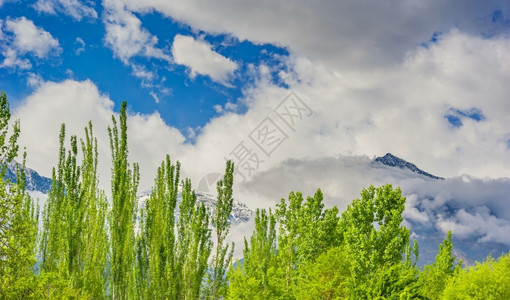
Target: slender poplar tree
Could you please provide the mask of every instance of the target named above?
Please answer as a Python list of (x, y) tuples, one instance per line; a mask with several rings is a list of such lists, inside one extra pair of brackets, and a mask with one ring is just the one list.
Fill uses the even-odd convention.
[(229, 160), (226, 163), (225, 173), (223, 179), (217, 182), (217, 193), (218, 193), (215, 211), (213, 217), (212, 222), (216, 235), (216, 241), (215, 254), (213, 258), (213, 269), (209, 279), (209, 290), (211, 299), (218, 299), (225, 296), (227, 286), (226, 273), (227, 269), (231, 265), (234, 248), (234, 243), (232, 243), (230, 247), (225, 241), (230, 229), (230, 223), (229, 218), (232, 210), (233, 200), (233, 183), (234, 163)]
[(180, 164), (178, 161), (175, 166), (171, 164), (170, 157), (167, 155), (166, 159), (158, 169), (154, 187), (152, 192), (146, 203), (144, 212), (141, 218), (141, 231), (138, 237), (139, 241), (137, 256), (137, 262), (139, 266), (140, 278), (143, 292), (141, 293), (148, 298), (155, 299), (177, 299), (176, 293), (180, 276), (176, 267), (176, 257), (175, 214), (178, 194), (180, 170)]
[(116, 118), (112, 116), (113, 126), (108, 128), (112, 158), (112, 175), (111, 184), (112, 200), (113, 204), (111, 213), (110, 228), (112, 258), (111, 265), (112, 278), (110, 280), (110, 295), (115, 299), (132, 299), (136, 293), (135, 282), (135, 244), (134, 225), (136, 221), (137, 213), (137, 191), (139, 180), (139, 168), (137, 164), (133, 164), (133, 168), (131, 170), (128, 160), (127, 131), (127, 103), (123, 102), (121, 106), (120, 115), (118, 125)]
[(90, 121), (88, 128), (85, 128), (85, 140), (81, 140), (81, 146), (83, 154), (83, 160), (81, 168), (82, 200), (85, 209), (82, 221), (85, 226), (82, 234), (84, 249), (81, 259), (81, 286), (87, 291), (89, 296), (93, 298), (106, 298), (107, 264), (109, 247), (106, 222), (108, 205), (106, 197), (104, 192), (98, 188), (98, 179), (97, 166), (98, 162), (97, 139), (94, 137), (92, 124)]
[(15, 184), (5, 179), (8, 163), (16, 163), (12, 160), (17, 156), (18, 150), (17, 139), (20, 133), (19, 120), (15, 121), (12, 127), (12, 132), (9, 138), (9, 121), (11, 116), (6, 94), (0, 90), (0, 299), (25, 299), (33, 296), (36, 284), (36, 279), (33, 269), (35, 262), (35, 254), (37, 230), (37, 212), (34, 207), (34, 203), (25, 190), (25, 177), (24, 170), (26, 153), (24, 153), (22, 166), (17, 165), (16, 170), (17, 176)]
[(197, 198), (195, 193), (192, 189), (190, 180), (186, 179), (183, 183), (182, 192), (182, 198), (179, 207), (179, 220), (177, 230), (178, 235), (177, 256), (176, 268), (181, 274), (178, 278), (177, 295), (177, 299), (195, 299), (199, 298), (202, 286), (202, 282), (206, 273), (208, 266), (208, 260), (211, 253), (212, 246), (211, 237), (211, 230), (209, 227), (209, 214), (203, 203), (197, 203)]

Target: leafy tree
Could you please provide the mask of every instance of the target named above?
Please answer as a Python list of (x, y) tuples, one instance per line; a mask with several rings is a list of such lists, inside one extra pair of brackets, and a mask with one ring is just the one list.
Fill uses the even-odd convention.
[(233, 183), (234, 163), (229, 160), (226, 164), (225, 173), (223, 179), (217, 182), (217, 191), (218, 193), (215, 212), (212, 220), (212, 224), (215, 230), (216, 236), (216, 245), (215, 254), (213, 258), (213, 269), (209, 279), (209, 290), (211, 299), (218, 299), (225, 295), (227, 286), (226, 276), (226, 272), (231, 263), (234, 249), (234, 243), (232, 243), (229, 250), (229, 245), (224, 243), (229, 232), (230, 224), (229, 218), (232, 210), (233, 200), (232, 193), (233, 195)]
[(244, 256), (243, 261), (238, 261), (236, 267), (232, 266), (229, 271), (228, 275), (228, 279), (230, 283), (228, 299), (275, 299), (278, 295), (278, 291), (275, 286), (274, 277), (276, 258), (276, 220), (274, 215), (269, 211), (257, 209), (255, 220), (255, 229), (250, 239), (250, 244), (245, 238), (245, 248), (243, 252)]
[[(425, 266), (423, 271), (420, 275), (420, 280), (422, 287), (422, 291), (425, 296), (430, 299), (438, 299), (442, 293), (448, 281), (455, 273), (455, 268), (454, 264), (455, 258), (452, 253), (453, 249), (453, 245), (451, 241), (451, 231), (449, 231), (446, 238), (439, 246), (439, 251), (434, 262), (434, 263)], [(459, 260), (458, 267), (460, 269), (461, 262)]]
[(98, 188), (98, 179), (97, 166), (98, 162), (97, 139), (94, 137), (92, 124), (90, 121), (88, 128), (85, 128), (85, 140), (81, 140), (83, 158), (81, 168), (82, 204), (85, 208), (82, 220), (84, 227), (82, 235), (84, 249), (79, 267), (81, 280), (80, 286), (93, 298), (106, 298), (107, 266), (107, 260), (109, 252), (109, 245), (106, 222), (108, 205), (106, 197), (104, 192)]
[(37, 213), (34, 207), (34, 203), (25, 190), (25, 175), (23, 171), (26, 154), (24, 154), (22, 166), (17, 168), (17, 180), (15, 184), (5, 179), (8, 164), (12, 163), (18, 152), (17, 140), (20, 132), (19, 120), (14, 121), (12, 132), (9, 138), (9, 123), (11, 115), (6, 93), (0, 90), (0, 298), (11, 299), (32, 298), (35, 289), (36, 279), (33, 269), (35, 262), (35, 255), (37, 228)]
[(477, 262), (475, 266), (456, 271), (453, 276), (446, 285), (442, 295), (442, 299), (478, 299), (497, 300), (510, 299), (510, 253), (502, 256), (496, 261), (490, 256), (482, 263)]
[(361, 199), (355, 199), (342, 214), (340, 227), (343, 234), (343, 243), (346, 249), (347, 257), (351, 264), (351, 278), (349, 284), (352, 294), (356, 298), (370, 298), (370, 292), (374, 287), (370, 285), (375, 282), (374, 278), (378, 271), (400, 264), (409, 241), (409, 230), (400, 224), (403, 220), (402, 214), (405, 208), (405, 198), (401, 196), (400, 188), (394, 189), (388, 184), (378, 188), (371, 186), (361, 191)]
[(136, 293), (135, 282), (135, 246), (134, 225), (136, 221), (137, 213), (137, 203), (136, 199), (139, 180), (139, 168), (136, 163), (130, 168), (128, 161), (127, 132), (127, 103), (123, 102), (121, 106), (118, 128), (116, 118), (112, 116), (113, 127), (108, 128), (110, 140), (110, 146), (112, 153), (112, 177), (111, 181), (112, 197), (113, 202), (110, 220), (110, 228), (112, 259), (111, 264), (112, 277), (110, 281), (110, 295), (115, 299), (124, 299), (133, 298)]
[(318, 256), (316, 260), (308, 262), (303, 269), (303, 276), (298, 280), (296, 296), (296, 299), (343, 299), (350, 298), (350, 293), (347, 284), (350, 274), (350, 265), (346, 257), (345, 249), (341, 246), (332, 248)]
[(288, 199), (288, 205), (284, 198), (277, 206), (275, 213), (277, 222), (279, 222), (278, 247), (278, 269), (276, 278), (286, 297), (293, 298), (295, 286), (300, 274), (299, 270), (307, 261), (313, 261), (322, 253), (339, 244), (338, 232), (337, 228), (339, 220), (337, 207), (324, 210), (323, 195), (319, 188), (313, 197), (309, 197), (304, 201), (301, 193), (290, 192)]
[(180, 285), (177, 290), (178, 292), (177, 299), (195, 299), (199, 298), (202, 287), (202, 282), (208, 267), (208, 260), (211, 253), (212, 246), (211, 237), (211, 230), (209, 227), (209, 215), (203, 203), (197, 203), (196, 195), (192, 189), (190, 180), (186, 179), (183, 183), (182, 192), (182, 199), (179, 205), (179, 220), (177, 230), (178, 235), (177, 256), (176, 269), (181, 272), (180, 279)]
[[(93, 138), (92, 125), (90, 122), (89, 127), (85, 129), (85, 141), (81, 141), (83, 155), (82, 166), (78, 166), (77, 159), (78, 149), (76, 136), (71, 136), (70, 140), (71, 148), (67, 153), (64, 146), (65, 136), (65, 125), (61, 126), (59, 158), (57, 168), (53, 170), (53, 179), (52, 186), (44, 212), (44, 228), (41, 245), (41, 264), (42, 278), (49, 278), (53, 280), (42, 280), (49, 285), (42, 289), (50, 290), (59, 288), (57, 284), (66, 285), (76, 294), (93, 297), (105, 297), (108, 245), (106, 223), (107, 202), (104, 193), (97, 188), (97, 141)], [(58, 294), (63, 291), (54, 291)]]
[(4, 180), (7, 165), (3, 164), (0, 167), (0, 298), (7, 299), (20, 299), (33, 297), (37, 283), (33, 268), (36, 261), (35, 256), (37, 229), (37, 212), (34, 207), (34, 203), (25, 190), (25, 176), (22, 168), (25, 166), (25, 159), (23, 159), (22, 167), (17, 169), (17, 182), (14, 184)]
[[(170, 158), (168, 155), (158, 170), (154, 188), (146, 204), (145, 213), (141, 218), (141, 232), (138, 238), (138, 263), (142, 272), (140, 275), (140, 279), (147, 288), (141, 295), (145, 295), (147, 298), (158, 299), (166, 298), (171, 299), (176, 299), (178, 295), (180, 273), (175, 266), (177, 262), (176, 259), (175, 214), (177, 202), (179, 177), (180, 175), (180, 165), (178, 161), (175, 166), (171, 164)], [(146, 263), (144, 267), (144, 260)]]

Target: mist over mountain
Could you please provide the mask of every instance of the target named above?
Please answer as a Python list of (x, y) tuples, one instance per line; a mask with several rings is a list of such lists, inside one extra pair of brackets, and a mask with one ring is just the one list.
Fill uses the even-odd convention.
[(322, 190), (326, 207), (338, 206), (341, 211), (345, 210), (352, 200), (359, 197), (362, 189), (370, 185), (379, 186), (389, 183), (396, 187), (400, 187), (403, 195), (406, 199), (406, 209), (403, 214), (404, 218), (404, 225), (410, 229), (411, 237), (418, 240), (420, 249), (419, 266), (433, 261), (438, 251), (438, 245), (446, 236), (447, 232), (451, 229), (455, 254), (466, 264), (472, 264), (476, 261), (482, 261), (489, 253), (496, 257), (510, 250), (510, 178), (482, 179), (471, 175), (443, 178), (425, 171), (413, 164), (393, 154), (389, 153), (381, 157), (371, 158), (364, 156), (348, 156), (326, 157), (315, 159), (288, 159), (277, 166), (258, 174), (241, 187), (248, 193), (252, 193), (254, 198), (277, 200), (287, 196), (289, 191), (301, 191), (305, 196), (312, 195), (318, 187)]

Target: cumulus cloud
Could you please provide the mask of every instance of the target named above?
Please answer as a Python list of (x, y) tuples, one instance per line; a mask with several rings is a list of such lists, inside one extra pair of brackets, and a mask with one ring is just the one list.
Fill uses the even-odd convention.
[(129, 60), (134, 56), (138, 56), (161, 59), (166, 61), (171, 62), (171, 57), (155, 46), (158, 42), (158, 38), (143, 28), (140, 20), (131, 12), (125, 9), (122, 2), (110, 0), (105, 0), (103, 4), (105, 11), (104, 23), (106, 29), (105, 42), (107, 46), (111, 48), (116, 56), (126, 64), (129, 64)]
[(46, 58), (53, 54), (59, 54), (61, 51), (58, 40), (54, 38), (51, 34), (40, 27), (38, 27), (30, 20), (22, 17), (15, 19), (6, 19), (4, 27), (5, 31), (13, 34), (6, 35), (2, 33), (1, 37), (3, 41), (2, 46), (0, 46), (4, 60), (0, 66), (1, 67), (5, 67), (25, 69), (30, 69), (31, 65), (30, 60), (21, 57), (26, 54), (30, 54), (40, 59)]
[(57, 14), (57, 12), (61, 12), (65, 14), (70, 16), (77, 21), (79, 21), (86, 17), (93, 18), (97, 18), (97, 13), (94, 8), (84, 4), (77, 0), (38, 0), (33, 6), (35, 10), (40, 13)]
[(147, 1), (125, 0), (129, 9), (140, 12), (159, 11), (172, 18), (189, 25), (196, 29), (214, 33), (228, 33), (242, 40), (248, 40), (259, 43), (270, 43), (289, 47), (292, 52), (343, 71), (347, 69), (373, 68), (377, 66), (388, 66), (400, 61), (409, 49), (430, 40), (435, 32), (444, 32), (455, 26), (464, 31), (479, 34), (481, 28), (488, 35), (505, 32), (505, 28), (491, 21), (493, 7), (501, 7), (505, 12), (510, 4), (499, 1), (491, 1), (492, 5), (475, 0), (446, 2), (438, 0), (397, 5), (388, 1), (361, 1), (347, 2), (329, 1), (318, 4), (307, 1), (280, 2), (270, 1), (253, 1), (245, 2), (219, 1), (211, 2), (198, 0), (185, 2), (162, 0), (151, 0)]
[(190, 36), (176, 35), (172, 47), (172, 54), (175, 62), (178, 64), (184, 65), (190, 68), (190, 75), (192, 78), (199, 74), (209, 76), (212, 80), (228, 86), (228, 79), (237, 68), (237, 64), (229, 59), (216, 52), (211, 49), (211, 45), (204, 41), (200, 40), (196, 40)]
[[(74, 135), (83, 138), (84, 128), (91, 119), (94, 126), (94, 134), (98, 139), (100, 160), (99, 167), (101, 188), (109, 192), (109, 180), (111, 165), (107, 127), (111, 125), (112, 114), (116, 115), (113, 102), (105, 95), (101, 93), (91, 81), (81, 81), (67, 80), (62, 82), (48, 82), (40, 83), (39, 87), (14, 110), (14, 118), (21, 119), (21, 128), (20, 145), (27, 148), (27, 165), (36, 170), (45, 176), (50, 176), (52, 167), (56, 164), (58, 156), (58, 135), (61, 123), (66, 123), (67, 136)], [(158, 113), (147, 115), (129, 113), (128, 123), (129, 133), (130, 161), (140, 163), (142, 177), (141, 188), (146, 189), (151, 186), (156, 169), (167, 153), (178, 154), (184, 142), (184, 137), (175, 129), (167, 126)]]

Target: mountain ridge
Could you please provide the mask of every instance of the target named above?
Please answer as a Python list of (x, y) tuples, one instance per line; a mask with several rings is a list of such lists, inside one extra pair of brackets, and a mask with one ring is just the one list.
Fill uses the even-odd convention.
[(398, 157), (390, 153), (388, 153), (382, 157), (378, 157), (373, 161), (392, 167), (396, 167), (401, 169), (410, 171), (432, 179), (439, 180), (444, 180), (445, 178), (433, 175), (420, 169), (416, 165)]

